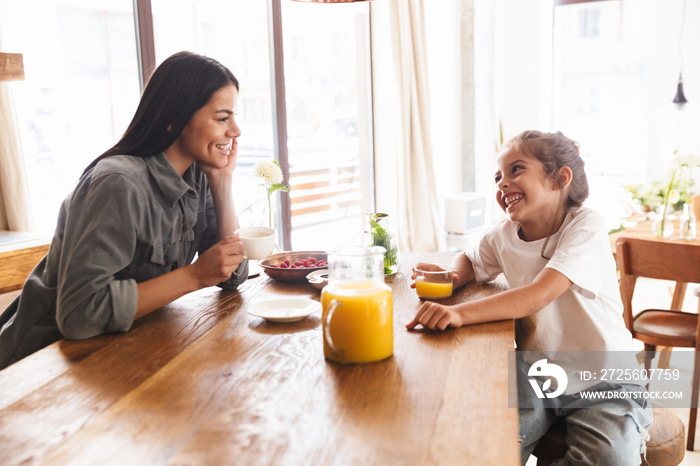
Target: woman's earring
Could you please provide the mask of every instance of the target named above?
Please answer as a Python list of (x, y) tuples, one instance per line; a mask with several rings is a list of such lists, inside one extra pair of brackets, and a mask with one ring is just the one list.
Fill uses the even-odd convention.
[(172, 125), (168, 125), (167, 129), (165, 130), (168, 132), (170, 132), (172, 128)]

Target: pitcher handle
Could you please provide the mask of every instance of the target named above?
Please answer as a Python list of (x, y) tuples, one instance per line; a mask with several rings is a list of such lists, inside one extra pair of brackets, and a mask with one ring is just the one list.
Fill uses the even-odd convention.
[(342, 307), (342, 302), (336, 299), (330, 301), (328, 310), (324, 319), (322, 323), (323, 326), (324, 340), (335, 354), (341, 354), (337, 349), (333, 343), (332, 338), (330, 332), (330, 323), (334, 312), (337, 307)]

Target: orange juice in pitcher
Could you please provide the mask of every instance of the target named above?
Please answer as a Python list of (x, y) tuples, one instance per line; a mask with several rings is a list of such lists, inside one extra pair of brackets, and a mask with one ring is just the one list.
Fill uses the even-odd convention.
[(321, 299), (323, 310), (322, 318), (324, 339), (324, 354), (327, 359), (342, 363), (363, 363), (377, 361), (387, 358), (393, 354), (393, 305), (391, 288), (384, 283), (383, 266), (384, 247), (372, 247), (370, 248), (344, 248), (334, 251), (329, 257), (329, 266), (330, 270), (329, 283), (323, 290)]

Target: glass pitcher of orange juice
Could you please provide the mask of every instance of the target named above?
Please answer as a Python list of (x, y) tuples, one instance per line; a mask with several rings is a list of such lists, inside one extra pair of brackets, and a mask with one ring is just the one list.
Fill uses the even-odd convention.
[(384, 247), (348, 247), (335, 249), (329, 256), (329, 282), (322, 292), (321, 300), (323, 310), (322, 319), (324, 342), (324, 354), (326, 358), (344, 364), (373, 362), (387, 358), (393, 354), (393, 305), (391, 288), (384, 282)]

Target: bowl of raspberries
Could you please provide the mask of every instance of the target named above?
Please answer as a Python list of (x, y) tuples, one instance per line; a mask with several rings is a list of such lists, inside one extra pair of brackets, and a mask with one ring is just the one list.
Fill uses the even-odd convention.
[(307, 275), (314, 271), (328, 268), (327, 259), (327, 253), (324, 251), (294, 251), (292, 252), (283, 252), (269, 256), (258, 263), (267, 275), (278, 281), (295, 283), (300, 282), (307, 282)]

